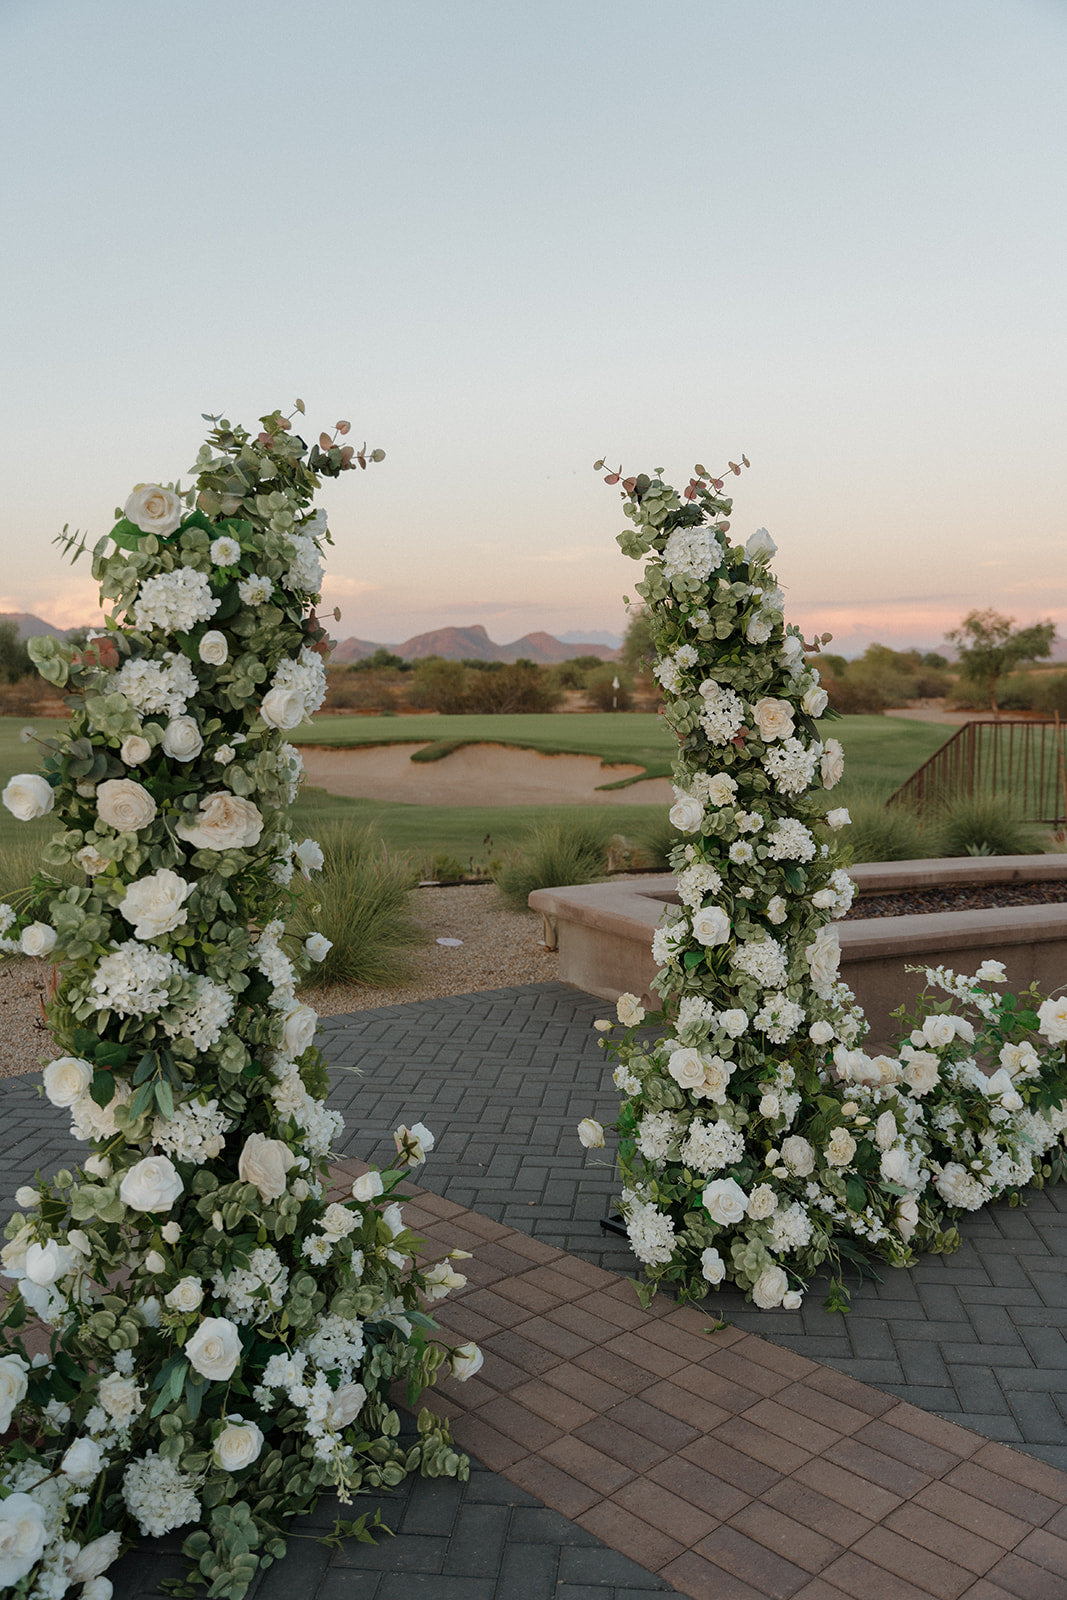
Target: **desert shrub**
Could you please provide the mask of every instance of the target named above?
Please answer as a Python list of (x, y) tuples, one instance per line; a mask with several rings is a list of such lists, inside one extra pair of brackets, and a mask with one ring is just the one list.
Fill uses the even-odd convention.
[[(615, 668), (609, 665), (591, 674), (586, 683), (586, 693), (599, 710), (606, 711), (630, 711), (633, 707), (632, 685), (628, 677), (618, 674)], [(619, 688), (615, 691), (613, 684), (615, 677), (619, 676)]]
[(410, 971), (405, 952), (426, 941), (426, 935), (411, 913), (410, 892), (415, 877), (408, 859), (390, 854), (375, 833), (337, 825), (319, 832), (324, 858), (323, 870), (300, 890), (299, 903), (288, 930), (300, 939), (317, 930), (333, 943), (324, 961), (311, 969), (308, 984), (353, 983), (384, 987), (403, 981)]
[(660, 868), (665, 872), (670, 870), (669, 855), (674, 846), (685, 841), (685, 836), (671, 824), (665, 812), (633, 826), (632, 836), (646, 858), (645, 865)]
[(846, 831), (845, 840), (854, 863), (862, 863), (917, 859), (939, 853), (931, 848), (931, 840), (918, 815), (909, 807), (899, 804), (888, 806), (874, 796), (862, 795), (850, 799), (848, 807), (853, 823)]
[(445, 714), (456, 714), (467, 710), (467, 690), (468, 672), (461, 662), (432, 657), (417, 662), (407, 692), (408, 704), (415, 709), (436, 711)]
[(495, 865), (493, 877), (506, 903), (516, 909), (525, 909), (529, 894), (536, 889), (589, 883), (605, 878), (610, 819), (563, 818), (542, 823), (533, 828), (517, 850)]
[(873, 642), (857, 660), (849, 662), (839, 655), (831, 654), (815, 659), (833, 708), (843, 714), (874, 713), (904, 704), (911, 700), (944, 696), (953, 684), (944, 659), (932, 653), (922, 654), (917, 651), (897, 651)]
[(323, 706), (326, 711), (368, 711), (387, 713), (396, 710), (398, 698), (397, 691), (379, 671), (343, 666), (329, 669), (327, 677), (327, 695)]
[(932, 833), (937, 848), (929, 853), (947, 856), (980, 855), (1013, 855), (1042, 853), (1047, 833), (1021, 818), (1011, 800), (1001, 795), (978, 794), (953, 801), (942, 808), (933, 822)]
[(465, 710), (480, 714), (506, 714), (548, 712), (554, 710), (563, 698), (563, 690), (544, 669), (531, 662), (522, 660), (509, 664), (487, 663), (488, 669), (473, 669), (467, 674)]
[(1051, 716), (1058, 712), (1061, 718), (1067, 718), (1067, 672), (1035, 674), (1033, 702), (1034, 709), (1047, 716)]

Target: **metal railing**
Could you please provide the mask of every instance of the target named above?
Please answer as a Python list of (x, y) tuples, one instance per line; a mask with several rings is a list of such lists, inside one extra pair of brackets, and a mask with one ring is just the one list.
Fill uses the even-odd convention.
[(968, 721), (891, 796), (886, 804), (908, 804), (921, 815), (966, 796), (993, 795), (1010, 799), (1023, 818), (1057, 827), (1067, 824), (1067, 729), (1057, 714), (1053, 719)]

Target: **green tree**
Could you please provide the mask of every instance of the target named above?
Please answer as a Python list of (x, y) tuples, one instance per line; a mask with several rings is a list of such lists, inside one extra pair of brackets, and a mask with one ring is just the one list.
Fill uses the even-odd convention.
[(649, 619), (644, 609), (632, 610), (621, 651), (621, 662), (631, 673), (648, 675), (657, 654), (651, 638)]
[(956, 646), (963, 677), (982, 686), (989, 696), (991, 710), (997, 714), (996, 689), (998, 679), (1021, 663), (1050, 657), (1055, 636), (1055, 623), (1049, 619), (1023, 628), (1015, 628), (1015, 619), (990, 608), (969, 612), (959, 626), (946, 634), (946, 638)]
[(12, 684), (33, 673), (34, 668), (29, 656), (25, 642), (20, 639), (17, 624), (11, 620), (0, 621), (0, 681)]

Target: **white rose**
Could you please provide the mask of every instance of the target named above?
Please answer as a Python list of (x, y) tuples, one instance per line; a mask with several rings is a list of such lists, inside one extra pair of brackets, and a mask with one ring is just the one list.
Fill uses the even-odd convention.
[(701, 1261), (701, 1269), (704, 1277), (711, 1285), (718, 1285), (723, 1281), (726, 1271), (726, 1265), (718, 1249), (714, 1247), (709, 1247), (702, 1250)]
[(181, 1228), (176, 1221), (170, 1221), (161, 1229), (162, 1237), (167, 1243), (172, 1245), (177, 1243), (181, 1236)]
[(748, 1026), (748, 1016), (744, 1010), (737, 1008), (731, 1008), (721, 1013), (718, 1018), (718, 1024), (731, 1038), (737, 1038), (744, 1034)]
[(753, 706), (752, 711), (761, 738), (765, 743), (792, 736), (795, 727), (791, 706), (789, 702), (771, 697), (763, 697)]
[(605, 1143), (603, 1126), (594, 1118), (583, 1118), (578, 1126), (578, 1133), (579, 1141), (585, 1149), (603, 1148)]
[(895, 1224), (902, 1238), (906, 1242), (911, 1238), (918, 1224), (919, 1218), (918, 1202), (910, 1198), (903, 1198), (898, 1203), (896, 1211)]
[(708, 906), (694, 912), (692, 922), (693, 937), (703, 946), (712, 946), (726, 942), (730, 936), (730, 920), (720, 906)]
[(814, 1150), (810, 1143), (800, 1135), (791, 1135), (782, 1141), (781, 1157), (784, 1164), (796, 1177), (808, 1177), (814, 1169)]
[(1048, 998), (1038, 1009), (1038, 1030), (1051, 1044), (1058, 1044), (1067, 1041), (1067, 995), (1056, 998)]
[(781, 1114), (781, 1105), (777, 1093), (764, 1093), (759, 1103), (759, 1114), (766, 1119), (775, 1119)]
[(745, 1214), (749, 1197), (733, 1178), (713, 1180), (703, 1189), (702, 1202), (714, 1221), (724, 1226), (735, 1225), (741, 1222)]
[(1008, 1043), (1002, 1046), (999, 1056), (999, 1061), (1012, 1077), (1030, 1078), (1040, 1076), (1040, 1058), (1032, 1045), (1027, 1041), (1017, 1045)]
[(314, 933), (306, 938), (304, 942), (304, 949), (310, 959), (316, 962), (322, 962), (333, 947), (333, 942), (325, 937), (320, 933)]
[(856, 1152), (856, 1141), (846, 1128), (840, 1126), (835, 1128), (825, 1149), (825, 1156), (828, 1163), (835, 1166), (843, 1167), (850, 1164)]
[(295, 1006), (285, 1014), (283, 1029), (283, 1044), (287, 1056), (294, 1060), (305, 1052), (313, 1042), (318, 1020), (317, 1015), (312, 1008), (302, 1004)]
[(20, 948), (23, 954), (35, 958), (43, 958), (51, 953), (57, 942), (57, 934), (51, 926), (42, 922), (34, 922), (23, 930), (20, 941)]
[(749, 562), (754, 562), (761, 559), (770, 560), (777, 551), (777, 545), (766, 528), (759, 528), (750, 537), (746, 543), (745, 550), (746, 557)]
[(3, 804), (18, 820), (29, 821), (46, 815), (52, 811), (54, 804), (54, 791), (44, 778), (36, 774), (18, 774), (9, 780), (2, 793)]
[(203, 1299), (203, 1289), (199, 1279), (187, 1276), (181, 1279), (164, 1298), (164, 1304), (171, 1309), (181, 1313), (189, 1313), (198, 1309)]
[(884, 1150), (880, 1160), (880, 1172), (883, 1179), (888, 1183), (899, 1185), (905, 1184), (911, 1166), (905, 1150), (900, 1145)]
[(31, 1282), (46, 1288), (67, 1276), (74, 1266), (70, 1252), (52, 1239), (43, 1245), (35, 1241), (27, 1246), (24, 1272)]
[(953, 1020), (950, 1016), (940, 1014), (929, 1016), (924, 1020), (921, 1031), (927, 1043), (937, 1048), (943, 1048), (951, 1044), (957, 1036)]
[(878, 1117), (874, 1130), (876, 1142), (880, 1150), (885, 1151), (891, 1148), (897, 1140), (897, 1124), (893, 1111), (887, 1110)]
[(149, 758), (152, 751), (152, 747), (148, 740), (138, 735), (130, 735), (123, 742), (120, 748), (120, 756), (125, 764), (131, 766), (139, 765)]
[(28, 1389), (27, 1375), (30, 1369), (22, 1357), (13, 1352), (0, 1357), (0, 1433), (6, 1432), (10, 1426), (15, 1410), (25, 1397)]
[(803, 1298), (802, 1292), (795, 1290), (790, 1290), (782, 1297), (782, 1309), (789, 1311), (795, 1311), (800, 1309)]
[(299, 726), (306, 718), (304, 695), (294, 688), (275, 687), (268, 691), (260, 706), (260, 717), (269, 726), (284, 730), (290, 730)]
[(724, 773), (716, 773), (709, 779), (707, 787), (709, 801), (720, 808), (731, 803), (738, 787), (736, 780)]
[(29, 1209), (37, 1207), (42, 1199), (39, 1191), (27, 1185), (22, 1185), (16, 1189), (14, 1198), (16, 1205), (22, 1209)]
[(824, 788), (829, 789), (835, 786), (843, 775), (844, 761), (843, 748), (838, 740), (832, 738), (825, 741), (820, 762), (820, 777)]
[(987, 1078), (985, 1092), (988, 1097), (998, 1099), (1005, 1109), (1013, 1112), (1022, 1109), (1023, 1102), (1014, 1085), (1010, 1074), (1005, 1067), (1000, 1067)]
[(933, 1052), (909, 1049), (908, 1057), (903, 1068), (903, 1079), (910, 1093), (916, 1097), (921, 1097), (934, 1088), (938, 1081), (940, 1068), (939, 1059)]
[(214, 1441), (213, 1454), (215, 1461), (223, 1470), (231, 1473), (244, 1470), (256, 1461), (261, 1453), (264, 1441), (263, 1433), (255, 1423), (236, 1416), (226, 1419), (225, 1425)]
[(93, 845), (86, 845), (75, 853), (74, 860), (87, 875), (93, 876), (105, 871), (109, 864), (109, 859), (102, 855)]
[(341, 1430), (355, 1421), (367, 1398), (367, 1391), (361, 1383), (354, 1382), (341, 1385), (333, 1394), (328, 1404), (326, 1421), (328, 1426), (336, 1430)]
[(226, 1381), (231, 1377), (241, 1357), (240, 1335), (237, 1325), (227, 1318), (204, 1318), (185, 1346), (185, 1354), (193, 1367), (200, 1375), (214, 1381)]
[(252, 1133), (245, 1141), (238, 1163), (238, 1174), (242, 1181), (255, 1185), (263, 1202), (269, 1202), (278, 1199), (286, 1192), (287, 1175), (295, 1160), (292, 1152), (283, 1141), (269, 1138), (261, 1133)]
[(817, 685), (812, 685), (804, 694), (801, 701), (801, 708), (805, 713), (814, 718), (821, 717), (826, 708), (828, 701), (827, 691)]
[(302, 841), (292, 852), (295, 860), (299, 865), (304, 878), (309, 880), (312, 872), (321, 870), (324, 864), (324, 856), (320, 844), (316, 840), (308, 838)]
[(410, 1128), (402, 1124), (394, 1131), (394, 1141), (399, 1155), (403, 1157), (407, 1166), (421, 1165), (435, 1145), (434, 1135), (419, 1121)]
[(255, 804), (225, 791), (219, 791), (201, 800), (196, 818), (177, 823), (175, 830), (178, 836), (199, 850), (221, 850), (252, 847), (258, 843), (263, 830), (263, 818)]
[(72, 1482), (80, 1486), (87, 1486), (93, 1482), (100, 1472), (102, 1463), (102, 1453), (99, 1445), (91, 1438), (83, 1437), (76, 1440), (69, 1446), (61, 1460), (61, 1469)]
[(352, 1184), (351, 1193), (354, 1199), (363, 1203), (369, 1202), (383, 1193), (384, 1187), (380, 1172), (376, 1171), (370, 1171), (358, 1177)]
[(747, 642), (753, 645), (762, 645), (769, 639), (772, 631), (771, 621), (760, 612), (749, 619), (744, 635)]
[(170, 759), (186, 762), (194, 759), (203, 750), (203, 741), (198, 724), (192, 716), (183, 715), (169, 719), (161, 743), (164, 752)]
[(113, 1372), (104, 1376), (100, 1381), (98, 1388), (99, 1403), (110, 1416), (121, 1425), (128, 1423), (144, 1409), (139, 1389), (132, 1377)]
[(815, 940), (805, 948), (805, 956), (816, 993), (826, 996), (837, 977), (841, 955), (837, 929), (827, 926), (819, 930)]
[(813, 1042), (820, 1045), (828, 1043), (834, 1036), (834, 1029), (826, 1020), (819, 1020), (811, 1024), (808, 1035)]
[(28, 1494), (17, 1492), (0, 1501), (0, 1587), (10, 1593), (16, 1583), (29, 1573), (44, 1551), (47, 1538), (47, 1530), (44, 1511), (41, 1505)]
[(699, 831), (703, 821), (704, 809), (700, 801), (691, 795), (685, 794), (679, 797), (668, 813), (670, 823), (682, 833), (694, 833)]
[(975, 974), (976, 980), (987, 982), (1001, 982), (1006, 980), (1006, 968), (1002, 962), (994, 960), (984, 960)]
[(208, 630), (201, 638), (198, 648), (199, 659), (209, 665), (220, 666), (228, 660), (228, 644), (225, 636), (220, 630)]
[(775, 894), (768, 902), (766, 913), (768, 921), (775, 925), (779, 925), (787, 920), (788, 910), (784, 898)]
[(691, 1090), (704, 1083), (706, 1063), (696, 1047), (686, 1046), (673, 1050), (668, 1059), (668, 1074), (684, 1089)]
[(772, 1266), (765, 1269), (753, 1285), (752, 1294), (754, 1303), (761, 1309), (769, 1310), (779, 1307), (788, 1288), (788, 1279), (783, 1269), (777, 1266)]
[(828, 811), (825, 820), (829, 827), (837, 831), (851, 824), (851, 817), (847, 808), (841, 807)]
[(121, 1547), (122, 1535), (117, 1530), (106, 1534), (84, 1546), (77, 1552), (69, 1566), (68, 1575), (71, 1582), (86, 1584), (98, 1578), (117, 1560)]
[(475, 1374), (483, 1365), (484, 1357), (478, 1346), (471, 1341), (453, 1350), (450, 1354), (450, 1363), (452, 1374), (458, 1381), (465, 1381)]
[(143, 1212), (168, 1210), (183, 1191), (184, 1185), (176, 1169), (166, 1156), (148, 1156), (129, 1168), (122, 1177), (119, 1191), (122, 1202), (132, 1209)]
[(447, 1260), (436, 1263), (425, 1272), (425, 1298), (431, 1303), (442, 1299), (453, 1290), (465, 1287), (467, 1278), (449, 1266)]
[(157, 814), (156, 803), (149, 791), (137, 782), (127, 779), (112, 779), (99, 784), (96, 790), (97, 812), (102, 822), (120, 832), (135, 832), (150, 826)]
[(146, 1254), (144, 1260), (145, 1271), (153, 1275), (158, 1275), (166, 1270), (166, 1258), (159, 1252), (151, 1248)]
[(132, 924), (135, 937), (140, 940), (149, 940), (166, 934), (185, 924), (189, 915), (184, 904), (192, 892), (193, 885), (169, 869), (161, 869), (130, 884), (118, 908), (125, 919)]
[(624, 993), (619, 996), (616, 1005), (618, 1022), (628, 1027), (640, 1025), (646, 1014), (645, 1009), (637, 996), (631, 993)]
[(338, 1238), (344, 1238), (362, 1224), (360, 1216), (347, 1207), (336, 1201), (326, 1207), (321, 1219), (322, 1226), (326, 1232)]
[(124, 508), (124, 516), (143, 532), (165, 537), (176, 530), (181, 520), (182, 504), (177, 494), (156, 484), (138, 484), (128, 498)]

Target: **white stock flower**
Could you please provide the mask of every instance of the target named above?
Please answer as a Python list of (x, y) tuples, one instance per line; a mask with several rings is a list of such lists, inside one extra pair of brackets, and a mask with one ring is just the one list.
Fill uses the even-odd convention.
[(738, 786), (736, 780), (726, 773), (718, 772), (709, 777), (706, 784), (707, 798), (711, 803), (720, 808), (732, 803), (733, 798), (736, 794)]
[(161, 746), (165, 754), (172, 759), (184, 762), (192, 761), (203, 749), (203, 741), (198, 724), (192, 716), (183, 715), (170, 719), (166, 726), (161, 742)]
[(714, 1221), (724, 1226), (737, 1225), (744, 1218), (748, 1202), (748, 1196), (738, 1183), (732, 1178), (714, 1180), (705, 1186), (701, 1201)]
[(268, 1203), (281, 1197), (286, 1191), (287, 1175), (295, 1160), (293, 1153), (283, 1141), (270, 1138), (256, 1131), (246, 1138), (238, 1163), (238, 1173), (241, 1180), (254, 1185), (263, 1201)]
[(17, 774), (9, 780), (2, 792), (2, 802), (16, 819), (24, 821), (34, 820), (50, 813), (54, 805), (54, 791), (44, 778), (36, 774)]
[(213, 1447), (213, 1459), (223, 1470), (232, 1473), (246, 1469), (258, 1459), (264, 1443), (264, 1435), (256, 1424), (235, 1415), (226, 1418), (224, 1426), (215, 1439)]
[(141, 531), (159, 537), (165, 537), (176, 530), (181, 520), (182, 504), (177, 494), (156, 484), (137, 484), (124, 505), (124, 516)]
[(251, 848), (259, 842), (263, 828), (263, 818), (255, 803), (223, 790), (201, 799), (196, 817), (179, 822), (174, 829), (177, 835), (198, 850), (221, 850)]
[(605, 1143), (603, 1126), (594, 1118), (583, 1118), (578, 1125), (578, 1133), (579, 1141), (585, 1149), (603, 1148)]
[(138, 940), (145, 941), (161, 936), (187, 923), (188, 914), (185, 904), (194, 886), (169, 869), (161, 869), (130, 884), (118, 908), (123, 917), (133, 926), (134, 935)]
[(184, 1190), (184, 1184), (176, 1169), (167, 1156), (147, 1156), (123, 1173), (119, 1191), (121, 1201), (132, 1209), (144, 1212), (169, 1210)]
[(194, 1369), (201, 1375), (213, 1381), (227, 1381), (237, 1367), (241, 1354), (240, 1334), (237, 1325), (228, 1318), (204, 1318), (184, 1347), (184, 1352)]
[(96, 791), (97, 812), (102, 822), (120, 832), (135, 832), (150, 826), (157, 814), (156, 803), (149, 791), (140, 784), (131, 779), (112, 779), (98, 784)]
[(848, 1166), (855, 1155), (857, 1147), (855, 1140), (845, 1127), (838, 1126), (833, 1131), (824, 1152), (827, 1163), (840, 1167)]
[(50, 954), (57, 944), (57, 934), (50, 925), (38, 921), (29, 925), (23, 930), (20, 940), (20, 947), (23, 954), (29, 957), (42, 958)]

